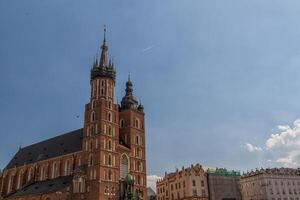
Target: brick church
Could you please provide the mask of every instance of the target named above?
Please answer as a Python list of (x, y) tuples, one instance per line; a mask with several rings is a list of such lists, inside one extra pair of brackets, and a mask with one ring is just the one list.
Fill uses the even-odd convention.
[(114, 63), (107, 56), (108, 47), (106, 41), (104, 29), (104, 39), (101, 48), (101, 57), (95, 59), (91, 70), (90, 83), (91, 88), (90, 101), (85, 105), (84, 124), (82, 129), (75, 130), (44, 141), (21, 148), (18, 151), (0, 174), (0, 199), (15, 200), (75, 200), (79, 199), (92, 200), (137, 199), (146, 199), (146, 171), (145, 148), (144, 109), (133, 95), (133, 85), (129, 77), (126, 83), (125, 94), (120, 104), (114, 104), (114, 93), (116, 73)]

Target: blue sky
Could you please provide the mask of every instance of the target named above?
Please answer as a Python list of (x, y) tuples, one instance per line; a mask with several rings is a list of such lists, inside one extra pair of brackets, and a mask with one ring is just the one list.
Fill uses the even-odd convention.
[(1, 93), (0, 104), (0, 168), (4, 168), (20, 145), (25, 146), (76, 128), (82, 127), (84, 107), (89, 98), (89, 68), (103, 38), (103, 25), (107, 24), (109, 52), (113, 55), (117, 69), (116, 93), (119, 101), (124, 93), (124, 85), (129, 71), (134, 84), (134, 93), (137, 98), (141, 98), (145, 107), (147, 135), (147, 166), (148, 174), (163, 175), (165, 171), (169, 171), (198, 162), (205, 165), (245, 170), (268, 165), (289, 165), (277, 159), (288, 154), (287, 148), (272, 150), (268, 144), (273, 133), (281, 134), (285, 129), (276, 126), (284, 124), (291, 125), (300, 117), (300, 2), (295, 0), (284, 1), (274, 0), (225, 0), (152, 0), (100, 1), (60, 0), (28, 1), (2, 0), (0, 4), (0, 89)]

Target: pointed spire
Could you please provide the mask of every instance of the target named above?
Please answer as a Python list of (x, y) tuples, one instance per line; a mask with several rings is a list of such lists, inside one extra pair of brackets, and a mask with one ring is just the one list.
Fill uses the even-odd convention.
[(106, 44), (106, 25), (104, 25), (104, 36), (103, 43), (101, 47), (101, 54), (100, 63), (100, 67), (103, 67), (107, 65), (107, 55), (106, 55), (108, 48)]
[(112, 58), (110, 54), (109, 65), (109, 67), (112, 67)]

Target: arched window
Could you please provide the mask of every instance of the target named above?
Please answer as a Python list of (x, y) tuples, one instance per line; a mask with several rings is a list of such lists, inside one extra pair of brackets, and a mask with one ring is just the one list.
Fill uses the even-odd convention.
[(111, 109), (112, 109), (112, 103), (109, 99), (108, 104), (108, 108)]
[(139, 128), (139, 120), (140, 119), (136, 118), (135, 123), (135, 127), (138, 128)]
[(8, 179), (7, 190), (7, 194), (11, 192), (13, 183), (13, 175), (9, 175)]
[(98, 138), (96, 138), (95, 141), (95, 148), (98, 149), (99, 147)]
[(142, 172), (142, 163), (139, 161), (137, 161), (136, 164), (136, 170), (140, 172)]
[(95, 124), (94, 134), (98, 134), (98, 124)]
[(89, 146), (88, 148), (89, 144), (88, 146), (88, 140), (85, 140), (85, 150), (88, 151), (88, 150)]
[(90, 153), (88, 161), (88, 165), (91, 166), (94, 164), (93, 161), (94, 163), (93, 159), (93, 155), (91, 154)]
[(112, 114), (113, 113), (109, 112), (107, 114), (107, 120), (111, 122), (112, 122)]
[(93, 148), (93, 141), (91, 139), (90, 141), (89, 144), (90, 142), (89, 146), (89, 150), (92, 150)]
[(136, 137), (136, 143), (137, 145), (141, 145), (141, 139), (140, 135), (137, 134)]
[(94, 100), (92, 100), (92, 106), (91, 106), (93, 110), (96, 106), (96, 101)]
[(104, 96), (104, 92), (105, 82), (104, 80), (101, 80), (100, 94), (102, 96)]
[(136, 148), (136, 152), (135, 150), (136, 155), (134, 155), (138, 158), (141, 158), (141, 149), (140, 148)]
[(103, 127), (103, 133), (106, 134), (107, 133), (106, 124), (104, 124)]
[(106, 154), (104, 158), (105, 158), (105, 164), (111, 166), (112, 166), (113, 160), (112, 155), (110, 154)]
[(112, 150), (112, 141), (109, 139), (107, 142), (107, 147), (105, 147), (109, 150)]
[(64, 164), (64, 175), (66, 176), (70, 175), (71, 168), (70, 163), (69, 159), (68, 161), (67, 159)]
[(89, 126), (87, 126), (86, 131), (87, 136), (91, 135), (90, 134), (90, 130)]
[(141, 178), (139, 174), (137, 177), (136, 183), (137, 182), (138, 185), (142, 184), (141, 183)]
[(124, 120), (122, 118), (120, 121), (120, 127), (123, 128), (124, 126)]
[(109, 170), (108, 173), (108, 180), (112, 181), (113, 179), (113, 174), (111, 170)]
[(27, 178), (27, 182), (31, 181), (33, 177), (33, 168), (30, 168), (28, 172)]
[(126, 154), (122, 154), (121, 158), (120, 175), (121, 178), (125, 178), (128, 174), (129, 170), (129, 159), (127, 155)]
[(94, 122), (95, 120), (95, 114), (94, 110), (91, 114), (91, 122)]
[(41, 166), (40, 169), (40, 181), (42, 181), (46, 179), (45, 177), (46, 175), (46, 167), (45, 166)]
[(22, 185), (23, 173), (25, 173), (21, 170), (18, 175), (17, 185), (17, 189), (19, 189)]
[(112, 136), (110, 135), (112, 135), (112, 128), (110, 124), (108, 127), (108, 135)]
[(54, 178), (58, 177), (58, 165), (55, 161), (52, 165), (52, 178)]

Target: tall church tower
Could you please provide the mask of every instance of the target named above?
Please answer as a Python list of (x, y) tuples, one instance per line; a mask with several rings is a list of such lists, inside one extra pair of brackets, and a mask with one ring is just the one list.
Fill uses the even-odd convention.
[(116, 74), (113, 63), (111, 59), (108, 62), (107, 53), (108, 47), (106, 43), (105, 30), (104, 31), (104, 39), (101, 48), (101, 55), (100, 60), (96, 59), (91, 70), (91, 78), (90, 83), (91, 87), (90, 102), (86, 105), (85, 110), (84, 131), (83, 146), (85, 153), (85, 161), (87, 165), (87, 183), (92, 196), (90, 196), (86, 199), (109, 199), (117, 199), (118, 194), (119, 170), (120, 166), (119, 162), (120, 158), (117, 148), (119, 143), (119, 125), (118, 106), (114, 102), (114, 98), (115, 78)]
[(104, 29), (104, 39), (101, 48), (101, 55), (100, 59), (96, 58), (92, 66), (90, 83), (91, 87), (90, 102), (86, 104), (85, 109), (84, 126), (83, 147), (84, 157), (83, 161), (86, 167), (86, 173), (85, 182), (87, 190), (87, 195), (85, 198), (91, 200), (102, 200), (123, 199), (128, 198), (129, 191), (126, 187), (128, 179), (132, 179), (133, 185), (131, 193), (141, 199), (146, 199), (146, 172), (145, 149), (144, 116), (143, 107), (134, 97), (132, 93), (132, 83), (129, 78), (126, 84), (126, 93), (120, 105), (114, 103), (114, 95), (116, 72), (112, 60), (107, 58), (108, 47), (106, 43), (106, 29)]

